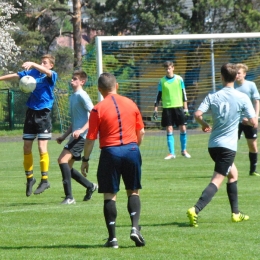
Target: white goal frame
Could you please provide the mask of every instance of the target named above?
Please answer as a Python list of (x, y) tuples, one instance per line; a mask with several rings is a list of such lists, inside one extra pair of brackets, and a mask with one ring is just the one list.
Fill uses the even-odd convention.
[[(193, 39), (200, 40), (200, 39), (207, 40), (211, 40), (211, 48), (212, 80), (213, 91), (215, 91), (215, 79), (214, 56), (214, 47), (213, 43), (214, 39), (233, 39), (244, 38), (242, 39), (249, 38), (260, 38), (260, 33), (220, 33), (216, 34), (189, 34), (167, 35), (154, 35), (122, 36), (98, 36), (95, 38), (96, 50), (97, 54), (96, 58), (97, 64), (97, 78), (103, 73), (102, 58), (103, 54), (102, 53), (102, 43), (105, 42), (118, 41), (116, 42), (123, 41), (150, 41), (171, 40), (195, 40)], [(98, 97), (98, 101), (102, 100), (102, 97), (99, 92)]]

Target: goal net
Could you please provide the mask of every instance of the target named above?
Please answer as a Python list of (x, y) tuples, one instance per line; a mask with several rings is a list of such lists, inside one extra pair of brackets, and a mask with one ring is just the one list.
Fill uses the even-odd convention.
[[(175, 65), (175, 73), (183, 77), (186, 88), (190, 115), (187, 124), (188, 141), (187, 148), (191, 155), (199, 153), (199, 149), (206, 151), (208, 135), (201, 132), (193, 117), (193, 113), (203, 99), (209, 92), (218, 90), (222, 87), (220, 77), (220, 69), (221, 65), (228, 62), (235, 63), (245, 63), (249, 68), (247, 79), (255, 82), (258, 87), (260, 86), (260, 33), (239, 33), (233, 34), (169, 35), (141, 36), (97, 36), (95, 44), (85, 57), (86, 61), (82, 63), (86, 65), (82, 68), (88, 73), (88, 81), (85, 88), (95, 105), (101, 98), (97, 90), (97, 78), (103, 72), (111, 72), (116, 76), (119, 84), (119, 94), (129, 97), (137, 104), (143, 116), (146, 133), (141, 149), (143, 155), (162, 157), (168, 153), (166, 141), (166, 131), (161, 126), (160, 122), (162, 110), (159, 106), (159, 116), (157, 120), (153, 120), (154, 103), (157, 93), (157, 86), (160, 78), (164, 76), (165, 72), (162, 65), (167, 60), (173, 61)], [(70, 124), (68, 109), (69, 96), (71, 92), (68, 82), (59, 81), (55, 93), (55, 102), (62, 132), (66, 131)], [(179, 129), (174, 130), (176, 153), (180, 155)], [(206, 119), (210, 121), (210, 115), (205, 115)]]
[[(146, 135), (144, 145), (141, 147), (143, 154), (147, 154), (162, 157), (168, 153), (165, 130), (160, 127), (160, 115), (157, 120), (153, 120), (154, 103), (157, 93), (157, 86), (160, 78), (164, 76), (165, 72), (162, 65), (166, 61), (173, 61), (175, 66), (175, 73), (183, 77), (186, 88), (190, 116), (188, 119), (187, 129), (188, 137), (187, 150), (191, 153), (198, 153), (198, 134), (200, 130), (193, 117), (193, 113), (203, 99), (209, 92), (218, 90), (222, 87), (220, 75), (220, 69), (221, 65), (228, 62), (233, 63), (245, 63), (249, 68), (247, 75), (247, 79), (255, 82), (257, 86), (260, 86), (260, 33), (235, 33), (231, 34), (171, 35), (139, 36), (96, 36), (97, 77), (103, 72), (111, 72), (116, 76), (119, 84), (119, 94), (127, 96), (136, 102), (143, 116), (146, 129)], [(174, 131), (176, 150), (177, 155), (180, 154), (179, 130)], [(206, 142), (201, 149), (206, 149)]]

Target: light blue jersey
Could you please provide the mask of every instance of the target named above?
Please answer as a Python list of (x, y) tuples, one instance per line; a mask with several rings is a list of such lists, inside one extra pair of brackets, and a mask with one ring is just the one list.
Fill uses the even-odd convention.
[(198, 109), (204, 113), (211, 109), (213, 123), (211, 135), (210, 135), (208, 147), (222, 147), (227, 148), (234, 151), (237, 151), (238, 129), (239, 120), (242, 112), (244, 113), (245, 117), (250, 118), (255, 118), (255, 111), (253, 107), (252, 103), (247, 95), (234, 89), (230, 87), (225, 87), (213, 94), (208, 94), (200, 105)]
[[(237, 90), (241, 92), (246, 94), (250, 99), (253, 105), (255, 100), (259, 100), (260, 98), (258, 90), (255, 83), (251, 81), (245, 80), (242, 85), (239, 85), (239, 84), (235, 82), (234, 87)], [(241, 121), (244, 116), (243, 114), (241, 117)]]
[[(76, 130), (80, 129), (87, 123), (89, 115), (89, 113), (92, 109), (93, 108), (93, 104), (88, 94), (82, 89), (80, 89), (72, 94), (70, 97), (70, 110), (69, 110), (71, 118), (72, 128), (72, 133)], [(87, 131), (87, 129), (85, 132), (80, 135), (85, 139)]]

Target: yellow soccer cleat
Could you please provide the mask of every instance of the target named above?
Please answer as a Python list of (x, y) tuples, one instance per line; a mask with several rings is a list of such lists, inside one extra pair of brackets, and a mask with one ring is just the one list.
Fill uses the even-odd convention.
[(232, 222), (238, 222), (245, 221), (249, 219), (249, 216), (244, 214), (240, 212), (238, 214), (232, 213), (232, 218), (231, 216)]
[(197, 220), (198, 220), (198, 216), (195, 211), (195, 207), (193, 207), (189, 209), (188, 208), (187, 215), (190, 221), (190, 226), (194, 227), (198, 227)]

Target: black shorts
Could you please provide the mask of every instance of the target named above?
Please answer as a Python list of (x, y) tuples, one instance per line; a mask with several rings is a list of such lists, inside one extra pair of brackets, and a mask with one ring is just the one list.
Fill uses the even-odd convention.
[(257, 128), (253, 128), (252, 126), (241, 124), (243, 123), (239, 123), (238, 134), (238, 139), (240, 139), (242, 132), (243, 132), (247, 140), (248, 139), (257, 139)]
[(222, 175), (227, 176), (231, 168), (235, 158), (236, 152), (232, 150), (226, 148), (220, 147), (216, 147), (212, 148), (208, 148), (209, 153), (211, 157), (215, 163), (215, 166), (214, 171), (217, 172)]
[(23, 139), (26, 140), (34, 140), (38, 135), (38, 140), (50, 140), (52, 136), (51, 132), (52, 130), (51, 116), (51, 112), (50, 110), (46, 108), (41, 110), (33, 110), (29, 108), (28, 108), (26, 112), (26, 116), (23, 131)]
[(84, 148), (85, 139), (83, 137), (79, 136), (78, 139), (75, 139), (71, 136), (68, 142), (64, 147), (64, 149), (69, 150), (73, 156), (72, 159), (74, 159), (76, 161), (80, 161), (81, 159), (81, 154)]
[(141, 189), (141, 165), (142, 163), (140, 151), (138, 145), (134, 143), (124, 145), (111, 147), (106, 147), (101, 149), (101, 151), (98, 168), (97, 176), (99, 189), (98, 190), (99, 193), (112, 193), (114, 194), (118, 192), (120, 187), (120, 181), (121, 175), (125, 186), (125, 190), (132, 190)]
[(177, 127), (180, 125), (185, 125), (186, 123), (186, 121), (183, 109), (182, 107), (178, 107), (176, 108), (163, 108), (161, 124), (162, 127), (172, 126), (176, 126)]

